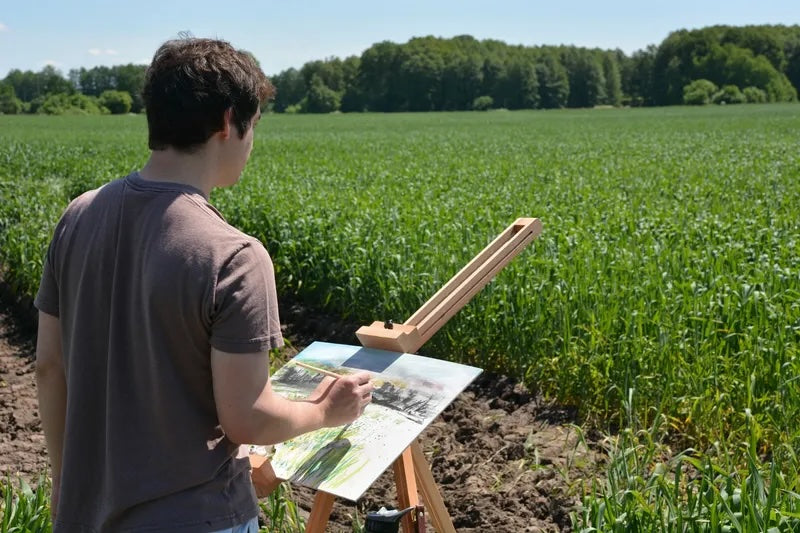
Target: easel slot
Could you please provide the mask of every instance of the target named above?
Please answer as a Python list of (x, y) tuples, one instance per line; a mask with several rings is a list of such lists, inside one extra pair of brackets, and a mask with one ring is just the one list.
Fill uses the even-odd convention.
[(541, 233), (541, 223), (538, 218), (519, 219), (502, 233), (460, 271), (413, 315), (405, 324), (415, 326), (420, 330), (422, 344), (431, 338), (441, 326), (459, 310), (526, 246)]
[(502, 249), (497, 252), (497, 257), (493, 257), (482, 270), (476, 272), (463, 283), (457, 292), (447, 298), (428, 316), (419, 325), (421, 339), (423, 344), (428, 340), (473, 297), (494, 278), (497, 273), (505, 267), (508, 262), (512, 259), (533, 240), (534, 235), (530, 233), (518, 242), (509, 242), (508, 246), (511, 250)]

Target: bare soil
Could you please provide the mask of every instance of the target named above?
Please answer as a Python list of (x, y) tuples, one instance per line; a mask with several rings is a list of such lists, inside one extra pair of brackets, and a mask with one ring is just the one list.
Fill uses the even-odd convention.
[[(460, 533), (570, 531), (570, 512), (575, 510), (581, 479), (590, 479), (597, 470), (602, 457), (594, 441), (580, 438), (574, 411), (547, 403), (508, 377), (484, 373), (423, 432), (421, 443), (456, 528)], [(21, 477), (34, 484), (48, 469), (45, 444), (38, 412), (34, 368), (35, 335), (29, 309), (19, 312), (0, 300), (0, 477)], [(346, 323), (318, 317), (297, 306), (289, 306), (282, 311), (288, 347), (284, 355), (289, 358), (313, 339), (355, 343), (354, 328)], [(396, 505), (393, 475), (388, 470), (357, 503), (337, 499), (328, 530), (335, 532), (352, 531), (353, 515), (363, 517), (366, 512)], [(314, 493), (301, 487), (293, 487), (293, 496), (306, 513), (310, 508)]]

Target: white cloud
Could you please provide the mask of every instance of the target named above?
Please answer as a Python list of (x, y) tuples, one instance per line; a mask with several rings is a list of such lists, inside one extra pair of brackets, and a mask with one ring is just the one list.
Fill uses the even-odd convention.
[(116, 56), (120, 54), (117, 50), (108, 48), (107, 49), (95, 48), (91, 48), (86, 51), (93, 56)]
[(0, 23), (0, 32), (5, 32), (9, 30), (8, 26), (7, 26), (1, 22)]

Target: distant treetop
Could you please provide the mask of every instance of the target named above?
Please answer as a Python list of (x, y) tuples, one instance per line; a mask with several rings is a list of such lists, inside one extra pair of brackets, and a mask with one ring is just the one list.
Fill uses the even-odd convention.
[[(634, 105), (657, 105), (796, 101), (800, 83), (800, 25), (721, 26), (691, 30), (680, 29), (669, 34), (660, 45), (651, 45), (628, 56), (620, 50), (591, 49), (572, 46), (519, 46), (492, 39), (480, 41), (467, 34), (450, 38), (416, 37), (403, 44), (386, 41), (376, 43), (359, 55), (342, 59), (335, 57), (307, 62), (300, 69), (290, 68), (270, 77), (278, 92), (270, 106), (275, 112), (436, 111), (448, 110), (525, 109)], [(109, 91), (115, 91), (96, 103), (101, 112), (119, 112), (127, 108), (127, 99), (116, 92), (130, 95), (130, 112), (142, 112), (141, 90), (146, 66), (130, 65), (73, 69), (66, 78), (50, 65), (39, 72), (12, 70), (0, 84), (0, 113), (45, 112), (62, 106), (41, 106), (50, 95), (79, 93), (97, 99)]]

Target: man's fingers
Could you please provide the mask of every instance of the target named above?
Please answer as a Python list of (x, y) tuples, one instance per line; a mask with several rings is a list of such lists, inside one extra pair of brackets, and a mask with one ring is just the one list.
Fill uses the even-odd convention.
[(363, 385), (369, 383), (372, 378), (372, 374), (368, 372), (364, 371), (353, 375), (352, 377), (357, 385)]
[(362, 398), (360, 410), (362, 414), (363, 413), (367, 406), (371, 403), (372, 399), (371, 393)]
[(354, 392), (360, 396), (360, 413), (363, 413), (367, 406), (372, 400), (372, 394), (374, 387), (371, 381), (372, 375), (366, 371), (353, 376), (358, 384)]
[(355, 391), (359, 396), (364, 397), (370, 396), (374, 388), (372, 384), (368, 382), (368, 383), (358, 386)]

